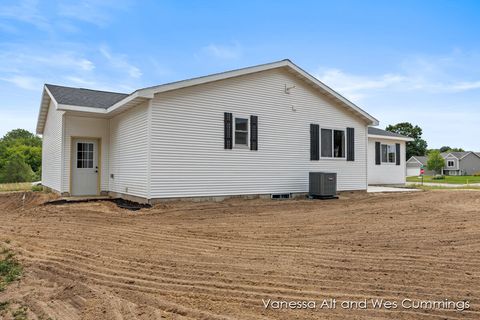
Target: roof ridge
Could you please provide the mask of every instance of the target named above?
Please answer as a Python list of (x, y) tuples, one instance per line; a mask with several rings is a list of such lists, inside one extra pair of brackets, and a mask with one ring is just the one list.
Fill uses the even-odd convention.
[(166, 85), (169, 85), (187, 81), (200, 79), (218, 75), (223, 74), (230, 73), (242, 70), (255, 68), (274, 64), (282, 62), (287, 62), (294, 63), (289, 59), (280, 59), (282, 60), (278, 60), (271, 62), (264, 63), (256, 65), (250, 65), (250, 66), (233, 69), (217, 72), (212, 73), (204, 75), (188, 78), (183, 79), (159, 84), (140, 88), (135, 90), (134, 92), (136, 92), (142, 90), (146, 90)]
[(131, 93), (118, 92), (114, 91), (102, 90), (93, 89), (77, 87), (73, 87), (60, 85), (44, 83), (46, 84), (43, 85), (48, 86), (52, 86), (65, 88), (81, 90), (85, 90), (99, 92), (109, 93), (126, 95), (130, 95)]

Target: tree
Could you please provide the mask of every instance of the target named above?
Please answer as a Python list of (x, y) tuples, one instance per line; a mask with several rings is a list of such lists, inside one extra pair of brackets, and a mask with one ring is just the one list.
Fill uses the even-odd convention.
[(427, 148), (427, 143), (422, 137), (422, 129), (417, 125), (413, 126), (410, 122), (403, 122), (403, 123), (399, 123), (395, 125), (391, 125), (387, 126), (386, 130), (388, 131), (397, 133), (415, 139), (411, 142), (407, 142), (406, 147), (406, 158), (408, 159), (412, 156), (425, 156)]
[(428, 170), (431, 170), (438, 174), (440, 174), (445, 165), (445, 161), (438, 150), (434, 150), (429, 153), (427, 161), (427, 166)]
[(446, 152), (452, 149), (448, 146), (442, 146), (439, 150), (441, 153)]
[[(27, 181), (34, 179), (38, 180), (41, 175), (41, 152), (42, 142), (40, 138), (27, 130), (21, 129), (16, 129), (7, 133), (4, 137), (0, 139), (0, 172), (2, 173), (0, 176), (0, 183), (5, 182), (10, 182), (11, 178), (7, 177), (7, 172), (11, 172), (8, 170), (3, 170), (7, 164), (12, 167), (11, 159), (18, 164), (19, 162), (18, 158), (21, 158), (24, 163), (28, 165), (35, 174), (34, 176), (30, 175)], [(22, 173), (18, 176), (28, 177), (29, 176)]]
[(22, 156), (18, 154), (14, 154), (7, 160), (5, 166), (1, 169), (0, 174), (0, 181), (7, 183), (11, 183), (31, 181), (34, 174), (32, 170), (28, 164), (24, 160)]
[(464, 149), (462, 148), (452, 148), (448, 146), (442, 146), (439, 150), (441, 153), (446, 152), (464, 152)]

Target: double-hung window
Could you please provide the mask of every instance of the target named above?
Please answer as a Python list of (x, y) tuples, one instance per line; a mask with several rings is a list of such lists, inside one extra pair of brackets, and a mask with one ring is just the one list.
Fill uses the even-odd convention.
[(327, 129), (321, 128), (321, 157), (345, 158), (345, 131), (343, 130)]
[(248, 147), (248, 118), (235, 118), (235, 146), (246, 147)]
[(381, 162), (384, 163), (396, 163), (396, 149), (395, 145), (386, 144), (382, 144), (381, 147)]
[(455, 162), (452, 160), (448, 160), (447, 165), (447, 167), (455, 167)]

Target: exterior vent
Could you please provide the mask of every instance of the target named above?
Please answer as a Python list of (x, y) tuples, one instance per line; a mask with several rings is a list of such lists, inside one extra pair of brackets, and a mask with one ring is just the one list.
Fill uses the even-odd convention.
[(291, 198), (291, 194), (289, 193), (284, 193), (282, 194), (271, 194), (271, 199), (289, 199)]
[(314, 198), (326, 199), (339, 198), (336, 196), (337, 190), (337, 173), (317, 172), (309, 172), (309, 197)]

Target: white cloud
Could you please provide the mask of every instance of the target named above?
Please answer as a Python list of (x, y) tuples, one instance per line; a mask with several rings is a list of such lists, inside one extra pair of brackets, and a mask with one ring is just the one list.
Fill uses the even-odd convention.
[(130, 6), (130, 1), (112, 0), (76, 0), (78, 1), (67, 2), (63, 2), (58, 5), (58, 15), (69, 19), (82, 21), (99, 26), (106, 26), (112, 19), (112, 11), (125, 10)]
[(35, 26), (40, 29), (50, 31), (51, 27), (49, 20), (43, 15), (41, 13), (39, 9), (39, 4), (38, 0), (23, 0), (19, 1), (15, 1), (10, 4), (5, 4), (0, 7), (0, 17), (7, 18), (5, 19), (15, 20), (34, 25)]
[(110, 65), (117, 69), (121, 71), (126, 71), (130, 77), (134, 78), (138, 78), (142, 76), (142, 72), (139, 68), (128, 62), (128, 57), (123, 54), (113, 54), (107, 46), (101, 46), (99, 50), (105, 59), (106, 58)]
[(370, 96), (381, 94), (388, 92), (421, 92), (437, 94), (448, 93), (457, 93), (465, 91), (480, 89), (480, 77), (477, 72), (470, 74), (464, 71), (474, 59), (478, 65), (480, 58), (474, 54), (468, 55), (455, 52), (452, 56), (432, 57), (418, 57), (407, 60), (400, 64), (400, 71), (377, 75), (355, 74), (347, 73), (338, 69), (323, 69), (313, 74), (320, 80), (329, 86), (343, 94), (348, 98), (358, 101)]
[(34, 77), (18, 75), (12, 75), (14, 76), (0, 78), (0, 80), (8, 82), (13, 84), (20, 88), (28, 90), (37, 90), (41, 87), (42, 83), (43, 82), (39, 79)]
[(202, 52), (212, 57), (224, 60), (228, 60), (237, 59), (241, 57), (242, 53), (242, 48), (239, 43), (235, 43), (232, 45), (227, 45), (211, 44), (202, 48)]

